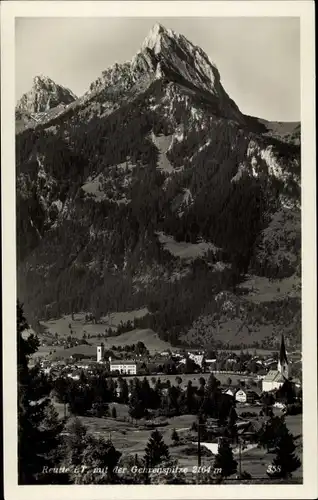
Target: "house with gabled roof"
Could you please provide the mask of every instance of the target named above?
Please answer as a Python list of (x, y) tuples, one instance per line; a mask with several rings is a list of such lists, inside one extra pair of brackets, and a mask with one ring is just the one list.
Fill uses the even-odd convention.
[(243, 403), (254, 404), (259, 398), (258, 394), (254, 391), (252, 390), (247, 390), (240, 388), (235, 392), (235, 393), (234, 397), (237, 402)]

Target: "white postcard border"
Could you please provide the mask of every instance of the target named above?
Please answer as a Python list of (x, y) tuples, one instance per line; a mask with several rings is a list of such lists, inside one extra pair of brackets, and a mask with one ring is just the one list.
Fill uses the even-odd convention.
[[(174, 499), (243, 498), (315, 498), (317, 493), (317, 371), (316, 271), (315, 196), (316, 155), (315, 146), (315, 76), (314, 58), (315, 42), (314, 19), (314, 2), (306, 0), (301, 1), (162, 1), (117, 1), (97, 1), (93, 2), (79, 1), (13, 1), (1, 2), (1, 126), (2, 148), (1, 154), (2, 216), (3, 363), (4, 385), (4, 479), (6, 499), (31, 499), (62, 500), (75, 497), (80, 500), (112, 498), (110, 499), (156, 499), (169, 498)], [(146, 486), (141, 485), (117, 486), (17, 486), (17, 426), (16, 321), (15, 167), (15, 129), (14, 118), (15, 96), (14, 63), (14, 17), (57, 17), (209, 17), (289, 17), (293, 16), (300, 17), (301, 25), (301, 112), (302, 160), (302, 278), (303, 302), (302, 306), (303, 358), (303, 401), (304, 405), (303, 422), (303, 459), (304, 481), (302, 485), (254, 485)]]

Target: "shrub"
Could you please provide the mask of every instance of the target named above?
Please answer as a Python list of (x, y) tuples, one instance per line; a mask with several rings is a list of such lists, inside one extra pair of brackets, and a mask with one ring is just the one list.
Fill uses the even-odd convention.
[(256, 417), (259, 415), (255, 412), (251, 412), (247, 411), (246, 412), (242, 412), (241, 415), (242, 418), (251, 418)]
[(195, 420), (192, 424), (191, 429), (191, 431), (197, 432), (198, 430), (198, 425), (196, 421)]
[(287, 405), (285, 413), (287, 415), (295, 415), (302, 414), (302, 404), (300, 403), (295, 403)]
[[(196, 445), (192, 444), (189, 445), (181, 452), (189, 456), (194, 455), (196, 456), (198, 452), (198, 449)], [(206, 447), (202, 446), (201, 447), (201, 456), (211, 456), (211, 453)]]
[(242, 479), (250, 479), (252, 478), (251, 474), (246, 471), (242, 471), (242, 473), (241, 473), (239, 478)]

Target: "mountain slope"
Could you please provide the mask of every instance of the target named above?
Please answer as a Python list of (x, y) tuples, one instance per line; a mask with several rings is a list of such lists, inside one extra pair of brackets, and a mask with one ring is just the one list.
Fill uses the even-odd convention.
[[(296, 141), (282, 136), (279, 128), (260, 119), (244, 116), (223, 89), (218, 71), (201, 49), (181, 36), (156, 24), (132, 61), (109, 68), (91, 86), (89, 91), (62, 111), (17, 134), (17, 203), (19, 292), (29, 312), (39, 318), (82, 310), (93, 310), (96, 316), (115, 310), (134, 309), (147, 305), (150, 314), (136, 327), (149, 328), (175, 343), (181, 338), (188, 338), (187, 334), (202, 315), (218, 315), (214, 298), (225, 291), (240, 296), (239, 286), (248, 271), (272, 279), (286, 278), (298, 272), (300, 255), (300, 148)], [(253, 316), (261, 313), (250, 307), (244, 321), (253, 321)], [(296, 305), (287, 299), (281, 307), (295, 309)], [(213, 341), (213, 331), (207, 328), (209, 341)], [(177, 252), (178, 242), (182, 244), (182, 254)]]

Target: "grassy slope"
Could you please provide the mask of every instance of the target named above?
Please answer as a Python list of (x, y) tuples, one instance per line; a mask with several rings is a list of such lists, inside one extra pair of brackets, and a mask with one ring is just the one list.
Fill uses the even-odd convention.
[[(273, 302), (278, 303), (290, 300), (300, 300), (301, 294), (299, 277), (294, 275), (290, 277), (279, 280), (269, 280), (268, 278), (251, 275), (247, 275), (245, 280), (237, 289), (237, 295), (233, 296), (234, 302), (236, 309), (236, 314), (223, 313), (216, 322), (212, 316), (201, 316), (183, 338), (189, 342), (202, 342), (203, 339), (208, 342), (212, 340), (227, 342), (231, 345), (240, 344), (252, 345), (255, 340), (262, 342), (267, 338), (280, 337), (281, 333), (290, 333), (297, 324), (297, 320), (292, 315), (288, 322), (282, 324), (278, 322), (278, 318), (268, 319), (264, 313), (264, 308), (270, 309)], [(290, 308), (297, 306), (293, 303)]]
[[(112, 313), (108, 316), (104, 318), (102, 324), (85, 323), (85, 313), (79, 313), (74, 315), (73, 321), (71, 315), (67, 315), (60, 318), (41, 323), (46, 331), (45, 335), (39, 337), (45, 339), (51, 339), (57, 332), (59, 338), (68, 337), (72, 331), (72, 336), (76, 338), (82, 338), (84, 332), (95, 337), (88, 339), (89, 345), (80, 345), (65, 349), (57, 346), (51, 347), (41, 346), (40, 353), (42, 356), (51, 352), (54, 358), (59, 357), (65, 358), (75, 353), (79, 353), (88, 356), (94, 356), (96, 353), (96, 345), (102, 341), (96, 337), (99, 334), (104, 334), (110, 327), (115, 331), (117, 326), (121, 321), (124, 323), (135, 318), (140, 318), (148, 313), (147, 307), (139, 310), (119, 313)], [(123, 346), (129, 344), (135, 344), (139, 341), (143, 342), (150, 352), (167, 350), (171, 347), (170, 343), (161, 340), (156, 333), (149, 329), (136, 329), (117, 336), (112, 336), (102, 339), (106, 348), (111, 348), (113, 345), (118, 346)], [(71, 325), (71, 330), (68, 326)]]
[[(88, 427), (89, 431), (98, 436), (106, 438), (111, 438), (116, 448), (124, 455), (132, 455), (137, 454), (142, 456), (146, 445), (152, 431), (122, 420), (128, 417), (128, 406), (120, 404), (110, 404), (110, 408), (115, 405), (117, 412), (117, 419), (107, 418), (85, 417), (80, 417), (83, 423)], [(185, 436), (195, 419), (195, 415), (183, 415), (167, 419), (169, 425), (159, 428), (162, 433), (165, 441), (170, 447), (170, 452), (172, 457), (178, 459), (178, 466), (191, 468), (197, 464), (197, 454), (195, 450), (189, 455), (184, 453), (185, 445), (172, 446), (171, 433), (174, 428), (178, 431), (180, 437)], [(242, 469), (251, 473), (253, 477), (267, 477), (266, 472), (267, 467), (272, 461), (274, 455), (266, 453), (263, 449), (255, 448), (242, 453)], [(302, 431), (302, 415), (295, 416), (286, 416), (286, 423), (289, 429), (296, 438), (297, 454), (301, 457), (302, 451), (301, 441)], [(202, 465), (208, 465), (212, 460), (212, 455), (202, 457)], [(56, 403), (56, 407), (61, 417), (63, 416), (64, 409), (62, 405)], [(255, 407), (243, 407), (244, 411), (255, 411)], [(300, 468), (294, 476), (301, 477), (301, 470)], [(275, 410), (275, 413), (280, 414), (279, 410)]]
[(158, 238), (163, 247), (167, 250), (174, 256), (179, 258), (183, 260), (193, 260), (197, 258), (203, 257), (209, 250), (215, 250), (216, 247), (211, 243), (203, 242), (195, 243), (191, 243), (183, 241), (177, 241), (171, 236), (165, 234), (161, 232), (158, 233)]

